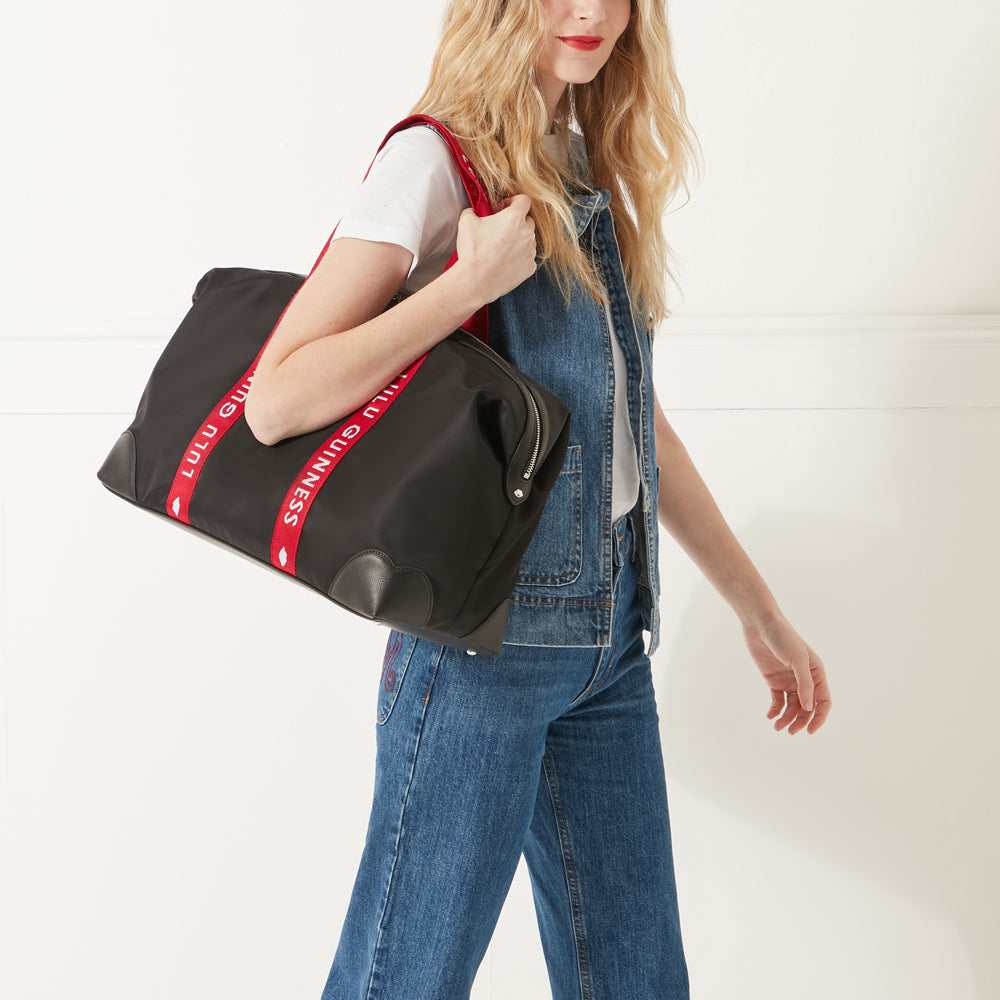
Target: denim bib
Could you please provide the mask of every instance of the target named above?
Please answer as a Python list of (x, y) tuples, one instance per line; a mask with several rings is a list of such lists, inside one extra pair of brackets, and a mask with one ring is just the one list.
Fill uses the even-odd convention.
[[(608, 646), (611, 632), (613, 543), (611, 521), (614, 409), (614, 368), (606, 310), (575, 282), (569, 306), (545, 267), (536, 274), (489, 306), (489, 345), (536, 381), (558, 395), (571, 409), (570, 440), (563, 468), (548, 499), (539, 527), (522, 561), (504, 639), (507, 644), (547, 646)], [(655, 463), (654, 404), (651, 357), (652, 331), (643, 323), (637, 323), (628, 297), (608, 191), (591, 188), (574, 196), (573, 212), (579, 244), (590, 255), (608, 292), (613, 323), (626, 363), (628, 412), (636, 448), (641, 487), (639, 501), (629, 514), (641, 567), (638, 594), (644, 629), (650, 632), (648, 653), (655, 651), (659, 640), (658, 541), (656, 507), (659, 470)], [(570, 154), (579, 172), (587, 163), (579, 139)]]

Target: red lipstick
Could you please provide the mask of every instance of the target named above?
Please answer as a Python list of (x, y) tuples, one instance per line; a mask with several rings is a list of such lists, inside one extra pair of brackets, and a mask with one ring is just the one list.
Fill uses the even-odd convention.
[(592, 51), (599, 47), (604, 38), (597, 36), (559, 36), (561, 41), (573, 48), (584, 51)]

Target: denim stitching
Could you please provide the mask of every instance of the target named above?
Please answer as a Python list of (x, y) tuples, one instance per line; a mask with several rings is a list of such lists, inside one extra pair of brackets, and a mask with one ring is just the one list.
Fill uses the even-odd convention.
[[(614, 636), (610, 647), (602, 647), (594, 672), (583, 691), (570, 703), (569, 708), (575, 707), (589, 696), (597, 692), (607, 679), (615, 661), (617, 649), (617, 636)], [(606, 649), (609, 653), (608, 660), (604, 664), (604, 653)]]
[(573, 508), (572, 521), (575, 527), (572, 549), (564, 563), (566, 569), (560, 568), (559, 572), (546, 574), (526, 572), (518, 575), (517, 585), (534, 585), (538, 586), (561, 585), (571, 583), (578, 579), (582, 570), (582, 512), (583, 506), (582, 471), (563, 472), (561, 475), (574, 477), (571, 483)]
[[(397, 666), (393, 686), (390, 692), (383, 692), (384, 678), (380, 680), (380, 688), (377, 709), (377, 724), (381, 726), (386, 723), (391, 714), (416, 644), (415, 638), (393, 630), (400, 637), (401, 647), (404, 642), (409, 647), (404, 657), (395, 661), (392, 665)], [(387, 697), (383, 699), (383, 693), (387, 693)], [(383, 672), (386, 665), (383, 660)]]
[(581, 1000), (592, 1000), (593, 994), (579, 885), (569, 837), (568, 825), (559, 793), (554, 761), (550, 753), (546, 752), (543, 757), (542, 765), (557, 830), (571, 915), (580, 986)]
[[(612, 622), (610, 642), (610, 649), (608, 646), (602, 647), (595, 670), (581, 693), (570, 703), (569, 707), (573, 708), (592, 694), (596, 692), (607, 679), (614, 665), (616, 658), (618, 637), (617, 630), (614, 626), (614, 618), (613, 601), (612, 606)], [(613, 554), (613, 560), (621, 541), (619, 537), (615, 536), (615, 544)], [(624, 558), (618, 569), (619, 574), (625, 570)], [(617, 587), (618, 578), (616, 575), (614, 587)], [(603, 659), (607, 650), (607, 662)]]
[[(572, 494), (574, 534), (572, 550), (564, 568), (560, 567), (557, 572), (519, 572), (516, 583), (520, 585), (551, 586), (571, 583), (578, 579), (582, 570), (583, 470), (580, 455), (580, 445), (571, 445), (567, 452), (566, 464), (559, 474), (559, 478), (573, 476), (572, 480), (564, 479), (564, 483), (569, 481)], [(526, 560), (532, 559), (530, 553), (526, 553)]]
[(379, 960), (381, 949), (384, 921), (394, 876), (404, 824), (404, 817), (417, 761), (432, 688), (445, 650), (445, 646), (440, 646), (438, 656), (434, 664), (422, 702), (423, 706), (416, 732), (416, 741), (412, 753), (411, 767), (399, 812), (392, 862), (387, 882), (372, 955), (372, 965), (365, 1000), (377, 1000), (377, 987), (379, 979)]
[(516, 592), (511, 597), (512, 603), (518, 603), (542, 606), (577, 608), (591, 607), (600, 608), (611, 608), (611, 603), (610, 599), (600, 598), (555, 597), (543, 595), (520, 594)]

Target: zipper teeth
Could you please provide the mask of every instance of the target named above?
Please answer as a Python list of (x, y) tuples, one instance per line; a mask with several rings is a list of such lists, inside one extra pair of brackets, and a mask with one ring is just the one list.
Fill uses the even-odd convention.
[(535, 469), (540, 451), (541, 441), (541, 421), (537, 403), (532, 393), (524, 386), (534, 412), (535, 424), (535, 443), (532, 455), (528, 465), (521, 477), (525, 480), (530, 479)]

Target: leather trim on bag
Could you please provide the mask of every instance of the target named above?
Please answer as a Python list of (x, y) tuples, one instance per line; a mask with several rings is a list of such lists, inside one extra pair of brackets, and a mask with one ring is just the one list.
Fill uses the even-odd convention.
[(134, 437), (130, 430), (126, 430), (119, 437), (98, 472), (98, 477), (105, 486), (116, 494), (133, 503), (137, 502), (136, 491), (136, 449)]
[(413, 567), (400, 567), (384, 552), (374, 549), (360, 552), (342, 567), (328, 591), (329, 597), (343, 606), (370, 619), (412, 622), (425, 626), (429, 620), (433, 609), (433, 588), (425, 572)]

